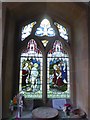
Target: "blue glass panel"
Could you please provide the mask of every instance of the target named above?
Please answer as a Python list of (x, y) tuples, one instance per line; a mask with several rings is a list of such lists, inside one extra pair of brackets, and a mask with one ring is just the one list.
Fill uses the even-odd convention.
[(44, 19), (41, 23), (39, 29), (38, 27), (35, 33), (36, 36), (47, 36), (51, 37), (55, 36), (55, 32), (53, 28), (51, 27), (50, 22), (46, 19)]

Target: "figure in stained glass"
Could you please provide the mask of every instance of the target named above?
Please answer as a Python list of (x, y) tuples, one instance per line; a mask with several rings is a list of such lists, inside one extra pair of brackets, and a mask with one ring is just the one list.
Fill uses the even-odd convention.
[[(53, 66), (54, 70), (54, 78), (53, 79), (54, 85), (57, 85), (58, 87), (63, 85), (63, 83), (61, 73), (60, 67), (56, 64)], [(55, 81), (55, 82), (54, 83), (54, 81)]]
[(25, 89), (28, 77), (29, 74), (28, 63), (24, 63), (22, 67), (23, 67), (22, 70), (22, 88)]
[(38, 69), (38, 65), (39, 64), (35, 63), (34, 64), (31, 71), (31, 76), (30, 77), (32, 85), (31, 86), (31, 87), (34, 92), (37, 88), (37, 82), (39, 73)]
[(67, 82), (67, 66), (66, 61), (64, 61), (62, 67), (61, 66), (62, 72), (62, 79), (66, 84)]
[[(20, 72), (20, 78), (21, 84), (20, 91), (23, 91), (25, 95), (25, 97), (29, 96), (29, 98), (31, 97), (32, 99), (32, 94), (33, 96), (33, 98), (35, 98), (39, 97), (39, 99), (42, 95), (41, 80), (42, 80), (41, 76), (42, 78), (42, 55), (41, 51), (37, 48), (37, 44), (36, 44), (35, 40), (31, 39), (28, 43), (27, 45), (27, 49), (22, 52), (21, 57), (21, 71), (23, 72)], [(33, 92), (35, 94), (33, 95)]]
[[(57, 59), (55, 60), (52, 61), (52, 60), (51, 59), (50, 63), (52, 62), (52, 64), (50, 64), (50, 69), (50, 73), (48, 73), (52, 76), (53, 80), (52, 78), (52, 83), (50, 84), (50, 88), (55, 88), (59, 89), (63, 91), (62, 86), (66, 86), (67, 82), (66, 84), (67, 77), (66, 74), (67, 70), (66, 72), (66, 67), (65, 65), (64, 67), (62, 62), (64, 61)], [(64, 88), (64, 90), (65, 90), (65, 89)]]
[(60, 98), (61, 91), (62, 92), (64, 93), (62, 94), (63, 96), (68, 94), (63, 92), (68, 92), (66, 91), (70, 88), (68, 88), (68, 83), (69, 85), (67, 70), (68, 72), (67, 65), (69, 65), (68, 59), (68, 55), (64, 49), (63, 48), (62, 43), (58, 40), (57, 39), (53, 45), (53, 47), (48, 53), (48, 64), (47, 62), (48, 66), (48, 88), (47, 86), (48, 90), (48, 97), (51, 98), (55, 96), (55, 98)]

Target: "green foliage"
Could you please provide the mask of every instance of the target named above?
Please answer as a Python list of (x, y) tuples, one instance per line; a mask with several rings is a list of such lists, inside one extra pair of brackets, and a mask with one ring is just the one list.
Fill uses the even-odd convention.
[(62, 86), (58, 87), (57, 85), (51, 84), (50, 83), (50, 88), (53, 89), (59, 90), (59, 91), (63, 92), (67, 90), (67, 84), (65, 82)]

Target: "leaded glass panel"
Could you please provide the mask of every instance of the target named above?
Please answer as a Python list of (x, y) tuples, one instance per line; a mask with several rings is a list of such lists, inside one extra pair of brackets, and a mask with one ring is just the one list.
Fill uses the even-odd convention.
[(25, 98), (42, 98), (42, 55), (41, 51), (37, 48), (37, 43), (36, 45), (35, 39), (34, 41), (33, 39), (29, 41), (27, 47), (27, 49), (23, 51), (21, 55), (20, 66), (20, 80), (19, 87), (19, 91), (24, 94)]
[(43, 46), (46, 47), (48, 43), (48, 40), (42, 40)]
[(68, 33), (66, 28), (59, 24), (55, 22), (54, 23), (57, 27), (59, 31), (60, 36), (66, 40), (67, 42), (68, 40)]
[(31, 32), (33, 27), (36, 23), (37, 22), (33, 22), (27, 25), (22, 27), (21, 40), (22, 41), (31, 34)]
[(35, 35), (38, 36), (46, 36), (51, 37), (55, 36), (55, 30), (51, 27), (50, 22), (46, 19), (42, 20), (42, 21), (40, 25), (36, 30)]
[(60, 41), (55, 41), (54, 46), (53, 44), (53, 49), (50, 50), (48, 54), (47, 63), (47, 92), (48, 98), (69, 98), (70, 96), (70, 85), (69, 70), (69, 57), (65, 50), (64, 50), (62, 45)]

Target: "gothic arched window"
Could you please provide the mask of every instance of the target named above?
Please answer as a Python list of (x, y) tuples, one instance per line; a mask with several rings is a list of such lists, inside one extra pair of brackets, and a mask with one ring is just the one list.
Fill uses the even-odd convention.
[(22, 44), (24, 41), (28, 41), (27, 42), (26, 48), (22, 50), (20, 60), (20, 68), (19, 87), (19, 92), (21, 92), (24, 94), (25, 98), (42, 98), (42, 96), (46, 96), (48, 98), (70, 98), (70, 74), (69, 61), (70, 61), (68, 52), (70, 48), (69, 47), (68, 41), (69, 41), (68, 29), (56, 22), (52, 22), (52, 25), (49, 20), (45, 18), (45, 19), (42, 20), (41, 23), (36, 22), (32, 22), (29, 24), (22, 27), (21, 40)]

